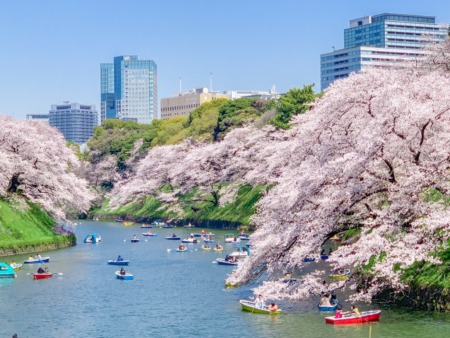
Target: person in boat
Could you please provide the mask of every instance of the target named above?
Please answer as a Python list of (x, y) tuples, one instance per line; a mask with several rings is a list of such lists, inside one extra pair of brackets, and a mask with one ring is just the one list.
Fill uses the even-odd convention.
[(271, 303), (268, 307), (267, 309), (272, 312), (274, 312), (278, 310), (278, 306), (274, 303)]
[(333, 305), (337, 303), (337, 297), (334, 290), (332, 290), (330, 296), (330, 303)]
[(178, 236), (174, 233), (173, 232), (172, 238), (174, 238)]
[(37, 273), (41, 274), (46, 272), (45, 271), (42, 267), (39, 267), (37, 271)]
[(262, 295), (263, 294), (259, 294), (255, 301), (255, 307), (261, 309), (263, 309), (265, 306), (264, 299)]
[(325, 249), (322, 249), (320, 255), (325, 255)]
[(354, 305), (351, 305), (352, 314), (356, 317), (360, 317), (361, 315), (358, 308)]
[(343, 312), (342, 313), (342, 308), (340, 307), (339, 306), (336, 312), (335, 317), (336, 318), (342, 318)]
[(204, 246), (204, 248), (211, 248), (209, 244), (207, 243), (205, 243)]
[(321, 297), (320, 302), (320, 306), (332, 306), (330, 302), (330, 299), (328, 294), (325, 294)]
[(134, 241), (135, 239), (136, 241), (137, 237), (134, 233), (133, 238)]
[(124, 268), (122, 267), (120, 270), (120, 275), (126, 275), (126, 272)]
[(42, 258), (40, 254), (36, 254), (35, 259), (37, 260), (41, 260)]
[(148, 229), (147, 234), (151, 235), (153, 233), (149, 230)]
[(185, 246), (183, 245), (179, 245), (179, 250), (184, 250), (185, 248)]
[(328, 255), (331, 255), (332, 251), (331, 247), (330, 249), (329, 247)]
[(117, 261), (123, 261), (123, 259), (120, 254), (119, 256), (118, 254)]
[(34, 261), (34, 257), (30, 256), (29, 255), (28, 261)]
[(201, 233), (202, 236), (206, 234), (205, 230), (203, 229), (202, 228)]
[(44, 266), (46, 267), (44, 269), (45, 273), (49, 273), (49, 269), (48, 266)]
[(322, 282), (322, 286), (320, 294), (323, 296), (324, 294), (328, 293), (327, 283), (324, 279)]

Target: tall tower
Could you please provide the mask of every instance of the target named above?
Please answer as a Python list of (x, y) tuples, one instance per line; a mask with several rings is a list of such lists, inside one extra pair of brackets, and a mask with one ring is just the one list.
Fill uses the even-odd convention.
[(139, 60), (137, 56), (126, 55), (115, 57), (113, 64), (101, 64), (101, 113), (102, 121), (106, 118), (116, 118), (126, 120), (135, 121), (139, 123), (150, 123), (154, 118), (158, 118), (157, 89), (157, 64), (152, 60)]

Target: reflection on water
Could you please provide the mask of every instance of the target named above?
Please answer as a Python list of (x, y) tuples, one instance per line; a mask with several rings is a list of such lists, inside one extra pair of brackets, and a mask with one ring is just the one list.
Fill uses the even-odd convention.
[[(238, 300), (251, 296), (250, 288), (224, 289), (224, 280), (233, 268), (212, 263), (217, 257), (223, 257), (233, 248), (230, 243), (222, 253), (201, 250), (201, 244), (188, 244), (188, 251), (183, 253), (174, 252), (180, 241), (168, 241), (163, 238), (174, 233), (186, 237), (193, 229), (151, 229), (159, 237), (142, 237), (139, 223), (127, 228), (118, 223), (85, 222), (77, 228), (78, 245), (74, 247), (40, 254), (50, 256), (49, 270), (64, 274), (47, 280), (33, 281), (31, 273), (38, 269), (38, 265), (27, 265), (17, 272), (18, 279), (0, 279), (0, 324), (2, 336), (8, 337), (17, 332), (19, 338), (28, 337), (261, 337), (343, 337), (347, 338), (374, 337), (446, 337), (450, 331), (450, 315), (392, 309), (383, 309), (381, 322), (369, 325), (345, 326), (326, 325), (323, 314), (317, 313), (315, 301), (289, 303), (280, 303), (285, 313), (278, 316), (258, 315), (241, 311)], [(118, 254), (131, 261), (126, 270), (134, 275), (134, 281), (121, 281), (116, 279), (114, 273), (119, 267), (107, 265), (108, 259), (115, 259)], [(90, 233), (100, 233), (104, 242), (99, 244), (86, 244), (81, 241)], [(28, 255), (7, 257), (2, 260), (22, 262)], [(138, 243), (129, 243), (134, 233), (142, 240)], [(217, 237), (220, 241), (226, 232), (216, 230)]]

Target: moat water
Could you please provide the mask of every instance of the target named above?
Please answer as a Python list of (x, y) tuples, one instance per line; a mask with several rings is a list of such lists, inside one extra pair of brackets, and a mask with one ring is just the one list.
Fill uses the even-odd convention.
[[(82, 221), (77, 228), (78, 246), (39, 254), (50, 257), (49, 270), (60, 274), (46, 280), (33, 280), (31, 274), (37, 270), (38, 265), (27, 265), (17, 272), (18, 277), (14, 279), (0, 279), (0, 337), (10, 337), (16, 332), (19, 338), (40, 337), (257, 337), (343, 337), (347, 338), (374, 337), (450, 337), (450, 314), (382, 308), (381, 321), (370, 325), (340, 326), (326, 325), (324, 315), (317, 311), (317, 299), (293, 303), (279, 303), (285, 313), (275, 316), (259, 315), (241, 311), (239, 299), (252, 297), (251, 289), (254, 285), (236, 289), (226, 289), (223, 282), (233, 268), (212, 263), (232, 250), (232, 244), (225, 245), (225, 250), (221, 253), (203, 251), (200, 244), (189, 244), (187, 253), (175, 253), (179, 241), (169, 241), (164, 238), (175, 233), (182, 237), (201, 229), (151, 229), (158, 237), (142, 237), (141, 233), (148, 229), (140, 229), (138, 224), (129, 227), (113, 222)], [(126, 270), (134, 275), (134, 281), (122, 281), (115, 278), (117, 267), (106, 264), (109, 259), (115, 259), (118, 254), (131, 261)], [(99, 233), (104, 241), (99, 244), (83, 244), (85, 236), (92, 233)], [(12, 257), (2, 257), (0, 261), (9, 261), (23, 262), (29, 255), (21, 255)], [(213, 230), (219, 242), (228, 231)], [(141, 239), (139, 243), (129, 242), (135, 233)], [(360, 310), (371, 309), (373, 305), (359, 304)], [(342, 301), (345, 307), (350, 305)]]

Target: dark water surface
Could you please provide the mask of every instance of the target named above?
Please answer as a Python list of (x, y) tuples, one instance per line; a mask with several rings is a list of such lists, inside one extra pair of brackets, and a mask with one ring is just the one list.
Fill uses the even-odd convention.
[[(278, 316), (257, 315), (240, 311), (239, 299), (251, 296), (250, 287), (235, 289), (225, 289), (224, 280), (233, 268), (211, 263), (217, 258), (232, 250), (231, 244), (226, 245), (223, 253), (203, 252), (200, 244), (188, 244), (188, 252), (180, 253), (174, 252), (180, 241), (168, 241), (163, 238), (174, 232), (182, 237), (197, 229), (152, 229), (159, 237), (142, 237), (141, 233), (148, 229), (138, 229), (138, 224), (124, 228), (120, 223), (92, 222), (86, 221), (77, 227), (78, 245), (71, 248), (41, 253), (42, 256), (50, 256), (49, 270), (64, 275), (45, 280), (34, 281), (30, 273), (37, 271), (38, 265), (23, 266), (16, 279), (0, 279), (0, 337), (10, 337), (16, 332), (19, 338), (40, 337), (303, 337), (343, 337), (347, 338), (368, 337), (450, 337), (450, 315), (400, 310), (383, 309), (381, 322), (370, 325), (349, 326), (341, 327), (324, 324), (324, 316), (316, 311), (316, 300), (293, 304), (281, 303), (285, 313)], [(131, 261), (126, 270), (134, 275), (134, 281), (121, 281), (116, 279), (114, 273), (119, 268), (107, 265), (107, 260), (116, 258), (118, 254)], [(83, 238), (90, 233), (99, 233), (104, 241), (99, 244), (83, 244)], [(29, 255), (22, 255), (13, 257), (2, 257), (0, 261), (10, 261), (23, 262)], [(142, 240), (138, 243), (129, 243), (133, 233)], [(223, 240), (223, 234), (231, 232), (214, 230), (218, 238)], [(364, 310), (370, 306), (361, 304), (360, 309)]]

